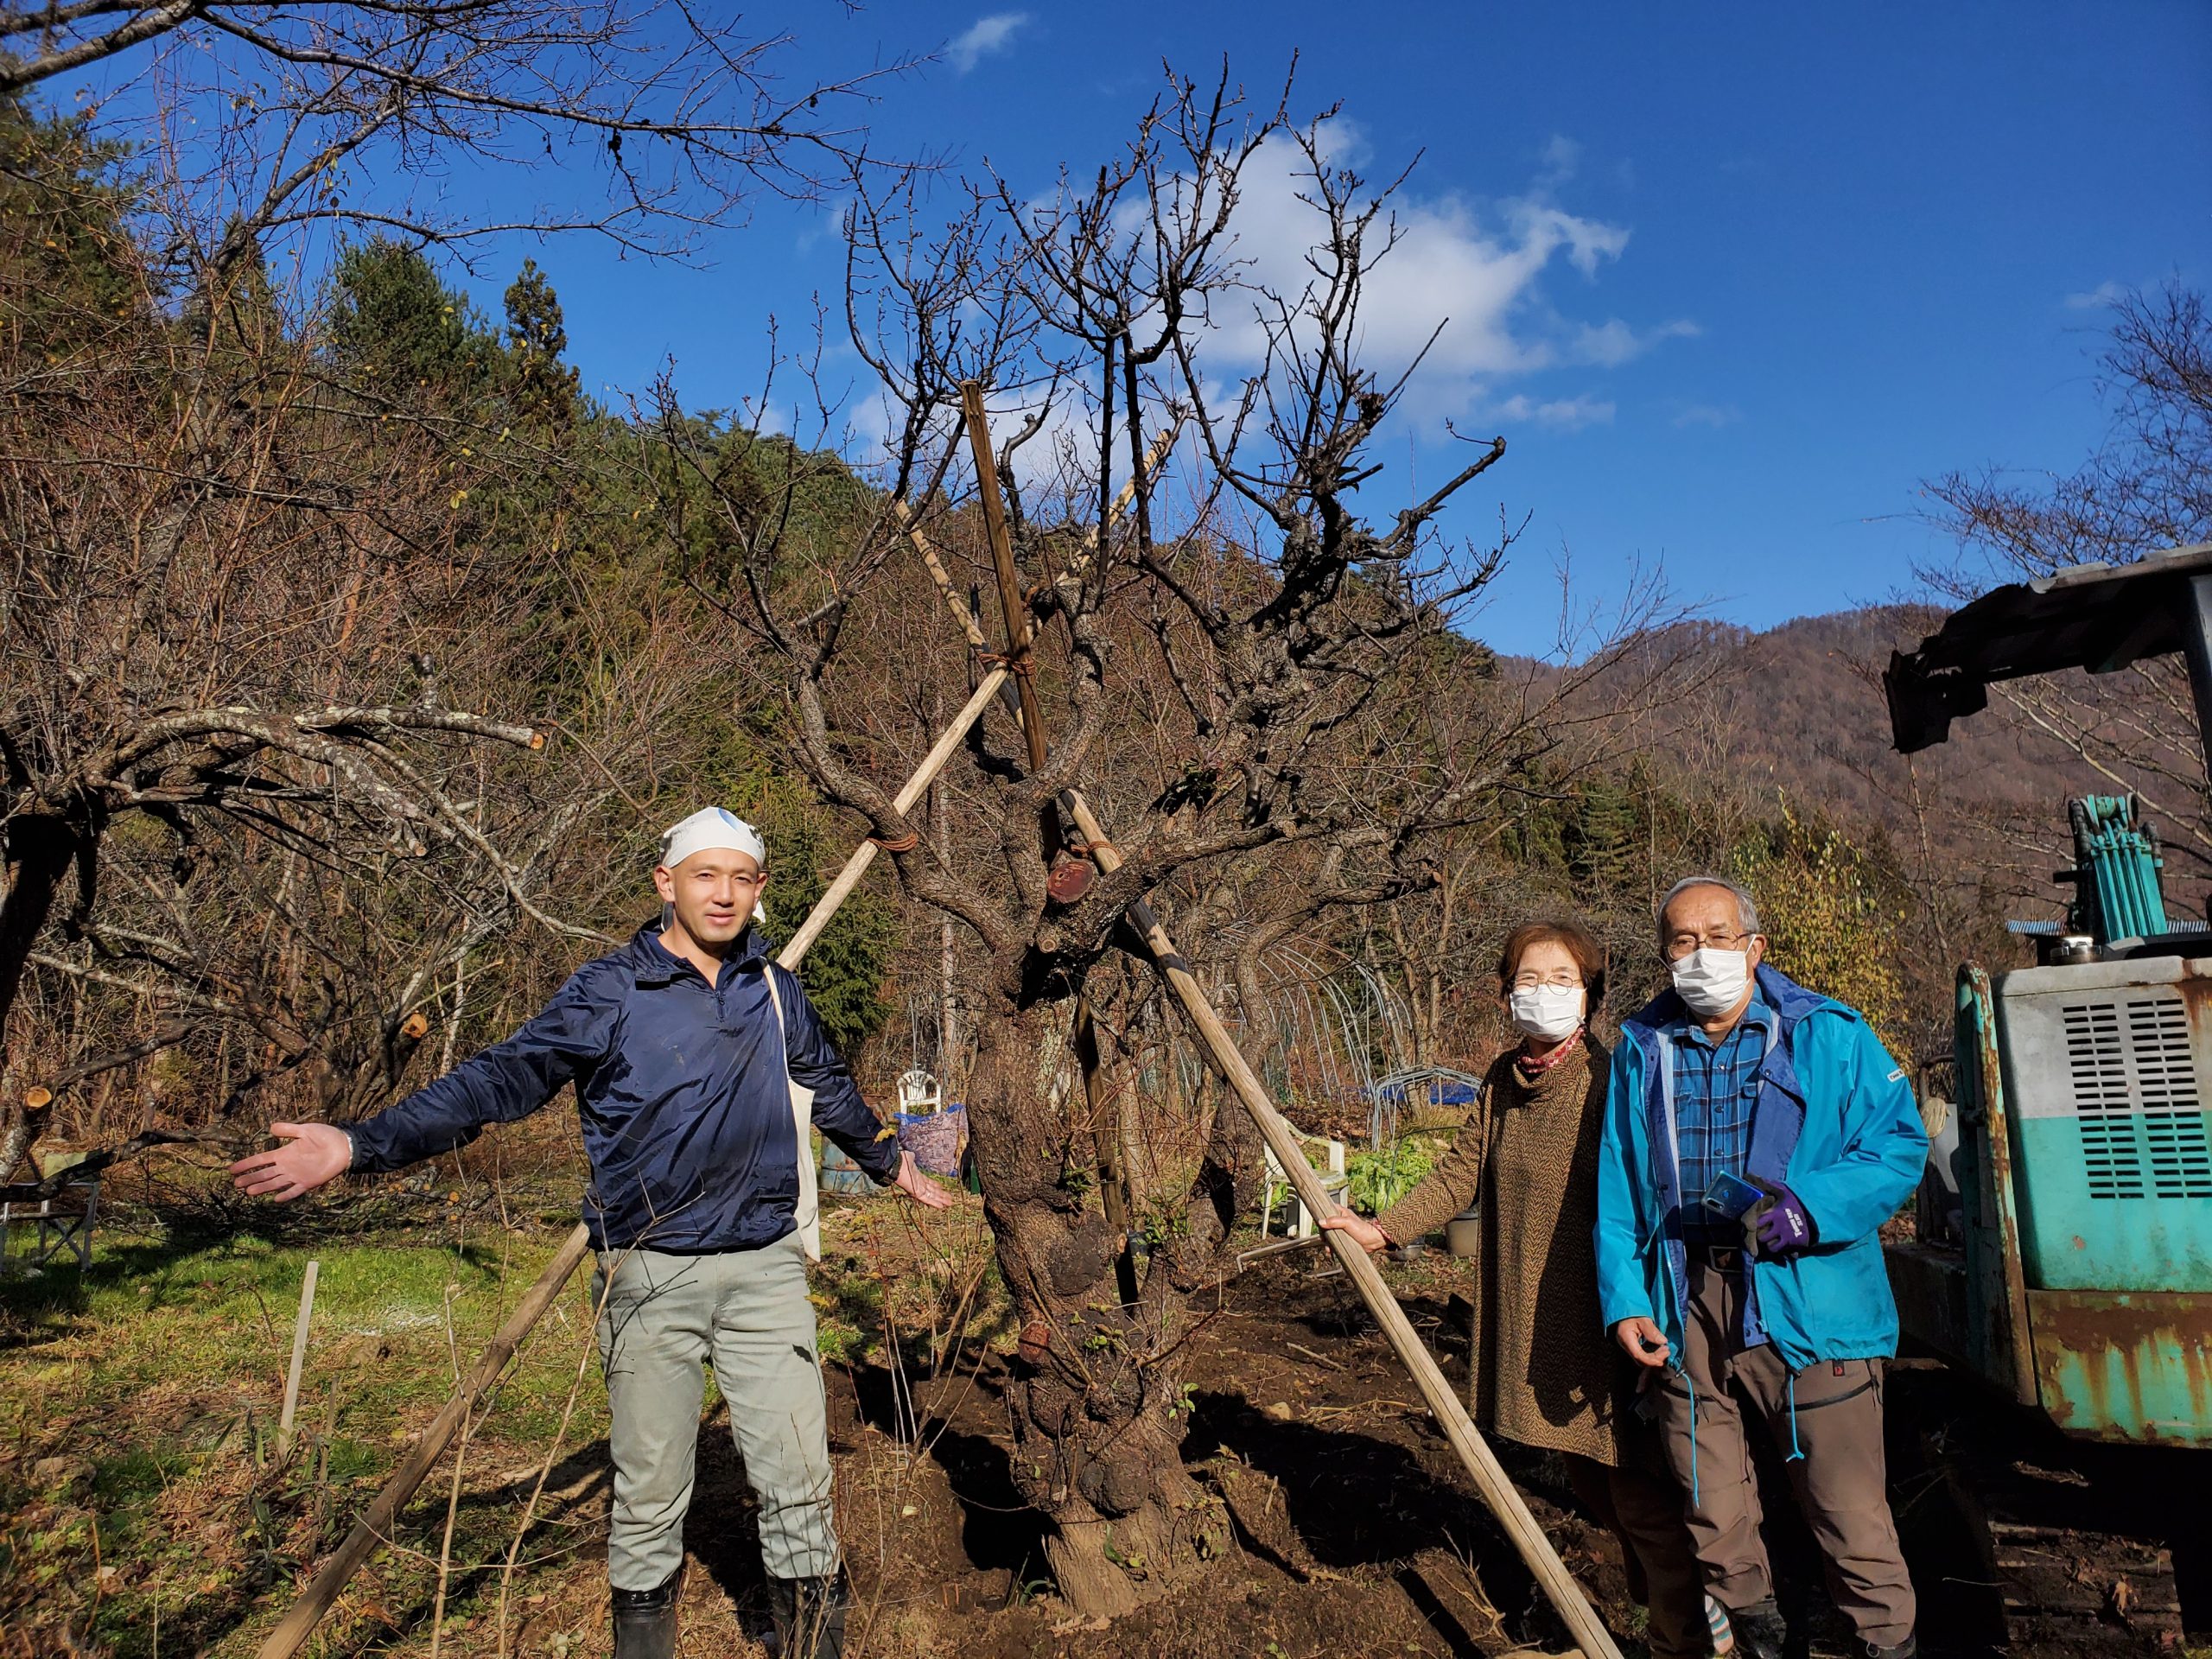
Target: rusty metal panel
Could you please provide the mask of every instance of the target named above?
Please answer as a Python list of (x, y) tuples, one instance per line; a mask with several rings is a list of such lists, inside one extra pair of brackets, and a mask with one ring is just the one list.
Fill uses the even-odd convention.
[(2212, 1294), (2122, 1292), (2031, 1291), (2027, 1293), (2039, 1402), (2046, 1414), (2066, 1433), (2092, 1439), (2212, 1448)]
[[(1885, 1245), (1885, 1259), (1903, 1331), (1950, 1364), (1975, 1372), (1983, 1369), (1976, 1346), (1968, 1307), (1968, 1280), (1964, 1252), (1902, 1240)], [(1989, 1379), (2010, 1389), (2010, 1376)]]
[(1969, 963), (1958, 970), (1954, 1067), (1965, 1145), (1974, 1149), (1972, 1179), (1961, 1179), (1969, 1278), (1967, 1318), (1974, 1369), (2027, 1406), (2037, 1402), (2016, 1203), (2012, 1135), (1989, 976), (1981, 967)]
[(2037, 1289), (2212, 1294), (2212, 1021), (2205, 1018), (2212, 960), (2167, 956), (2016, 970), (1997, 981), (2005, 1100), (2013, 1154), (2020, 1253), (2027, 1283)]

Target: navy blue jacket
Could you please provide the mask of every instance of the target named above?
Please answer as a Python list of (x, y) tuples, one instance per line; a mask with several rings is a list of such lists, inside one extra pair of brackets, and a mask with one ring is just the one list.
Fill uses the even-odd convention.
[(793, 1231), (798, 1194), (799, 1138), (776, 1044), (776, 1020), (763, 976), (775, 972), (786, 1027), (785, 1052), (791, 1080), (814, 1090), (813, 1122), (880, 1183), (895, 1176), (899, 1154), (829, 1041), (796, 976), (770, 961), (757, 928), (748, 930), (711, 985), (697, 969), (664, 948), (652, 924), (617, 950), (582, 965), (541, 1013), (516, 1033), (388, 1109), (351, 1127), (356, 1170), (386, 1171), (466, 1145), (492, 1122), (517, 1121), (543, 1108), (564, 1084), (575, 1084), (592, 1179), (583, 1210), (595, 1247), (701, 1253), (759, 1249)]

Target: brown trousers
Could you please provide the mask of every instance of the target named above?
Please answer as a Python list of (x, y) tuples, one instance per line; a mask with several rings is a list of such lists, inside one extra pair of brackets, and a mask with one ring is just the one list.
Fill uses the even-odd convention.
[(1651, 1427), (1631, 1418), (1618, 1425), (1620, 1465), (1612, 1468), (1580, 1454), (1562, 1453), (1570, 1485), (1580, 1503), (1621, 1541), (1631, 1594), (1649, 1610), (1648, 1640), (1652, 1659), (1706, 1659), (1712, 1649), (1698, 1561), (1684, 1524), (1684, 1494), (1668, 1469), (1659, 1436)]
[(1690, 1387), (1676, 1376), (1666, 1378), (1660, 1414), (1667, 1456), (1684, 1493), (1692, 1493), (1688, 1527), (1709, 1592), (1726, 1609), (1740, 1609), (1772, 1598), (1768, 1556), (1759, 1531), (1762, 1513), (1744, 1420), (1746, 1408), (1759, 1419), (1786, 1463), (1797, 1503), (1825, 1558), (1831, 1596), (1862, 1641), (1882, 1647), (1900, 1644), (1915, 1629), (1916, 1602), (1887, 1499), (1879, 1361), (1815, 1362), (1792, 1376), (1770, 1344), (1745, 1349), (1741, 1339), (1744, 1290), (1741, 1274), (1707, 1267), (1694, 1255), (1688, 1270), (1690, 1300), (1682, 1360)]

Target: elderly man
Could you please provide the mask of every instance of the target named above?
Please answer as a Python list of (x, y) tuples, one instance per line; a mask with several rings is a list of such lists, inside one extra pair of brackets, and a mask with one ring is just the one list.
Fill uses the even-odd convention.
[(351, 1127), (273, 1123), (284, 1145), (232, 1166), (241, 1189), (281, 1201), (296, 1198), (347, 1170), (386, 1171), (466, 1145), (490, 1122), (519, 1120), (575, 1084), (591, 1175), (584, 1211), (599, 1256), (600, 1338), (611, 1409), (613, 1497), (608, 1550), (616, 1659), (671, 1659), (706, 1362), (710, 1357), (760, 1512), (760, 1537), (783, 1656), (835, 1659), (842, 1646), (845, 1600), (830, 1506), (831, 1468), (805, 1262), (817, 1254), (809, 1120), (875, 1178), (931, 1208), (950, 1200), (889, 1142), (823, 1031), (796, 976), (772, 962), (753, 925), (767, 878), (763, 842), (751, 825), (713, 807), (671, 828), (652, 875), (664, 914), (619, 950), (585, 964), (522, 1030), (384, 1112)]
[(1905, 1076), (1857, 1011), (1800, 987), (1763, 962), (1765, 944), (1751, 896), (1731, 881), (1700, 874), (1676, 884), (1659, 907), (1658, 938), (1674, 985), (1624, 1024), (1611, 1064), (1599, 1167), (1598, 1274), (1602, 1318), (1622, 1347), (1643, 1367), (1672, 1466), (1688, 1495), (1690, 1529), (1707, 1586), (1751, 1659), (1779, 1659), (1787, 1632), (1775, 1602), (1744, 1417), (1757, 1416), (1784, 1458), (1798, 1502), (1826, 1558), (1832, 1595), (1872, 1659), (1911, 1659), (1916, 1604), (1885, 1495), (1881, 1360), (1893, 1355), (1898, 1328), (1877, 1231), (1915, 1189), (1927, 1144)]

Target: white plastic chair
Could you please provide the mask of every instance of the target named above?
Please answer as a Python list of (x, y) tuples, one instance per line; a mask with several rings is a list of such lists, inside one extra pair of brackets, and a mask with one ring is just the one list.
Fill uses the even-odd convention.
[[(1279, 1199), (1287, 1199), (1286, 1224), (1290, 1236), (1301, 1238), (1312, 1236), (1317, 1226), (1317, 1219), (1308, 1212), (1271, 1147), (1266, 1149), (1262, 1236), (1270, 1232), (1274, 1209)], [(1332, 1201), (1341, 1205), (1349, 1185), (1344, 1142), (1327, 1137), (1300, 1134), (1301, 1149), (1310, 1147), (1325, 1148), (1325, 1166), (1319, 1172), (1324, 1192)]]

